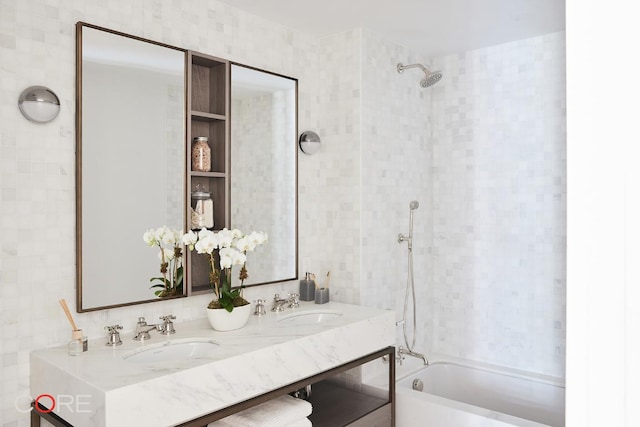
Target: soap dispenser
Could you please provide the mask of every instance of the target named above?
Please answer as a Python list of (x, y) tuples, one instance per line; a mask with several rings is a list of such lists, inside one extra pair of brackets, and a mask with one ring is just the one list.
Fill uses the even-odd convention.
[(315, 281), (311, 279), (311, 273), (307, 272), (306, 271), (304, 280), (300, 280), (299, 291), (300, 296), (299, 299), (303, 301), (311, 301), (315, 300)]

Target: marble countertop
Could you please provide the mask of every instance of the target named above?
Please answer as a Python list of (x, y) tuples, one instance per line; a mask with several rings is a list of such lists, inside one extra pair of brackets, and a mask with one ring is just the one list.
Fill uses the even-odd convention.
[[(151, 330), (152, 339), (142, 342), (133, 341), (132, 334), (122, 334), (123, 346), (105, 347), (105, 340), (90, 340), (88, 351), (78, 356), (69, 356), (65, 346), (31, 352), (31, 393), (34, 397), (42, 394), (70, 396), (75, 405), (58, 406), (54, 412), (74, 425), (115, 426), (127, 425), (148, 426), (175, 425), (220, 409), (335, 367), (394, 344), (395, 338), (394, 314), (390, 311), (332, 302), (318, 306), (312, 302), (301, 302), (300, 307), (277, 313), (268, 311), (264, 316), (251, 316), (247, 325), (237, 331), (217, 332), (210, 327), (206, 318), (182, 323), (175, 321), (176, 334), (165, 336)], [(122, 359), (127, 355), (164, 342), (187, 340), (192, 338), (207, 338), (218, 344), (210, 356), (168, 362), (136, 363)], [(290, 321), (285, 319), (295, 314), (317, 310), (340, 312), (340, 316), (333, 316), (320, 323)]]

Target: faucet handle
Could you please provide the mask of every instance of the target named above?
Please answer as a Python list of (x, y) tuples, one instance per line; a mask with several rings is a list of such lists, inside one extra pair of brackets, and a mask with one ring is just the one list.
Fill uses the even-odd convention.
[(145, 317), (139, 317), (138, 320), (138, 326), (145, 326), (147, 325)]
[(289, 307), (292, 308), (298, 308), (299, 306), (299, 293), (294, 293), (290, 294), (290, 302)]
[(111, 346), (117, 346), (122, 344), (122, 342), (120, 338), (118, 330), (122, 330), (124, 328), (120, 325), (113, 325), (109, 326), (105, 326), (104, 329), (108, 331), (108, 340), (106, 344), (104, 345)]
[(176, 316), (169, 314), (170, 315), (160, 316), (159, 319), (163, 321), (162, 330), (159, 329), (159, 333), (160, 332), (164, 335), (174, 334), (176, 332), (172, 321), (176, 319)]
[(280, 312), (284, 310), (284, 307), (281, 305), (287, 300), (282, 300), (281, 301), (279, 293), (274, 295), (273, 304), (271, 310), (271, 311), (276, 312)]
[(261, 315), (265, 315), (266, 313), (264, 306), (265, 301), (263, 299), (259, 299), (255, 301), (256, 305), (254, 313), (254, 315), (261, 316)]

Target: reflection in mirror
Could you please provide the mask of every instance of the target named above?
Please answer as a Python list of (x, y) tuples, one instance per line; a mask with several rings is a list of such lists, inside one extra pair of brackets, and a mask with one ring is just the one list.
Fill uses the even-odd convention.
[(297, 275), (297, 153), (296, 149), (297, 121), (297, 80), (243, 66), (232, 64), (231, 69), (231, 223), (232, 227), (247, 232), (254, 230), (266, 232), (269, 239), (267, 244), (260, 247), (248, 261), (249, 278), (244, 282), (247, 286), (295, 279)]
[(159, 248), (147, 246), (141, 237), (146, 230), (166, 225), (173, 229), (184, 230), (185, 146), (185, 51), (78, 23), (78, 38), (77, 188), (78, 258), (77, 268), (78, 312), (156, 300), (149, 278), (160, 276)]

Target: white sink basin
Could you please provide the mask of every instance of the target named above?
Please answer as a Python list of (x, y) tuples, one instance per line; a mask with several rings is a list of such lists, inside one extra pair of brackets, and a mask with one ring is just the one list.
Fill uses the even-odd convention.
[(337, 318), (343, 315), (342, 311), (332, 310), (317, 309), (315, 310), (310, 310), (298, 312), (295, 312), (281, 316), (277, 321), (284, 324), (299, 325), (307, 325), (328, 322)]
[(217, 342), (207, 338), (188, 338), (190, 339), (175, 340), (154, 344), (148, 345), (142, 348), (131, 351), (123, 355), (123, 359), (130, 362), (141, 363), (152, 363), (170, 361), (176, 361), (188, 359), (210, 359), (216, 355), (216, 351), (219, 346)]

